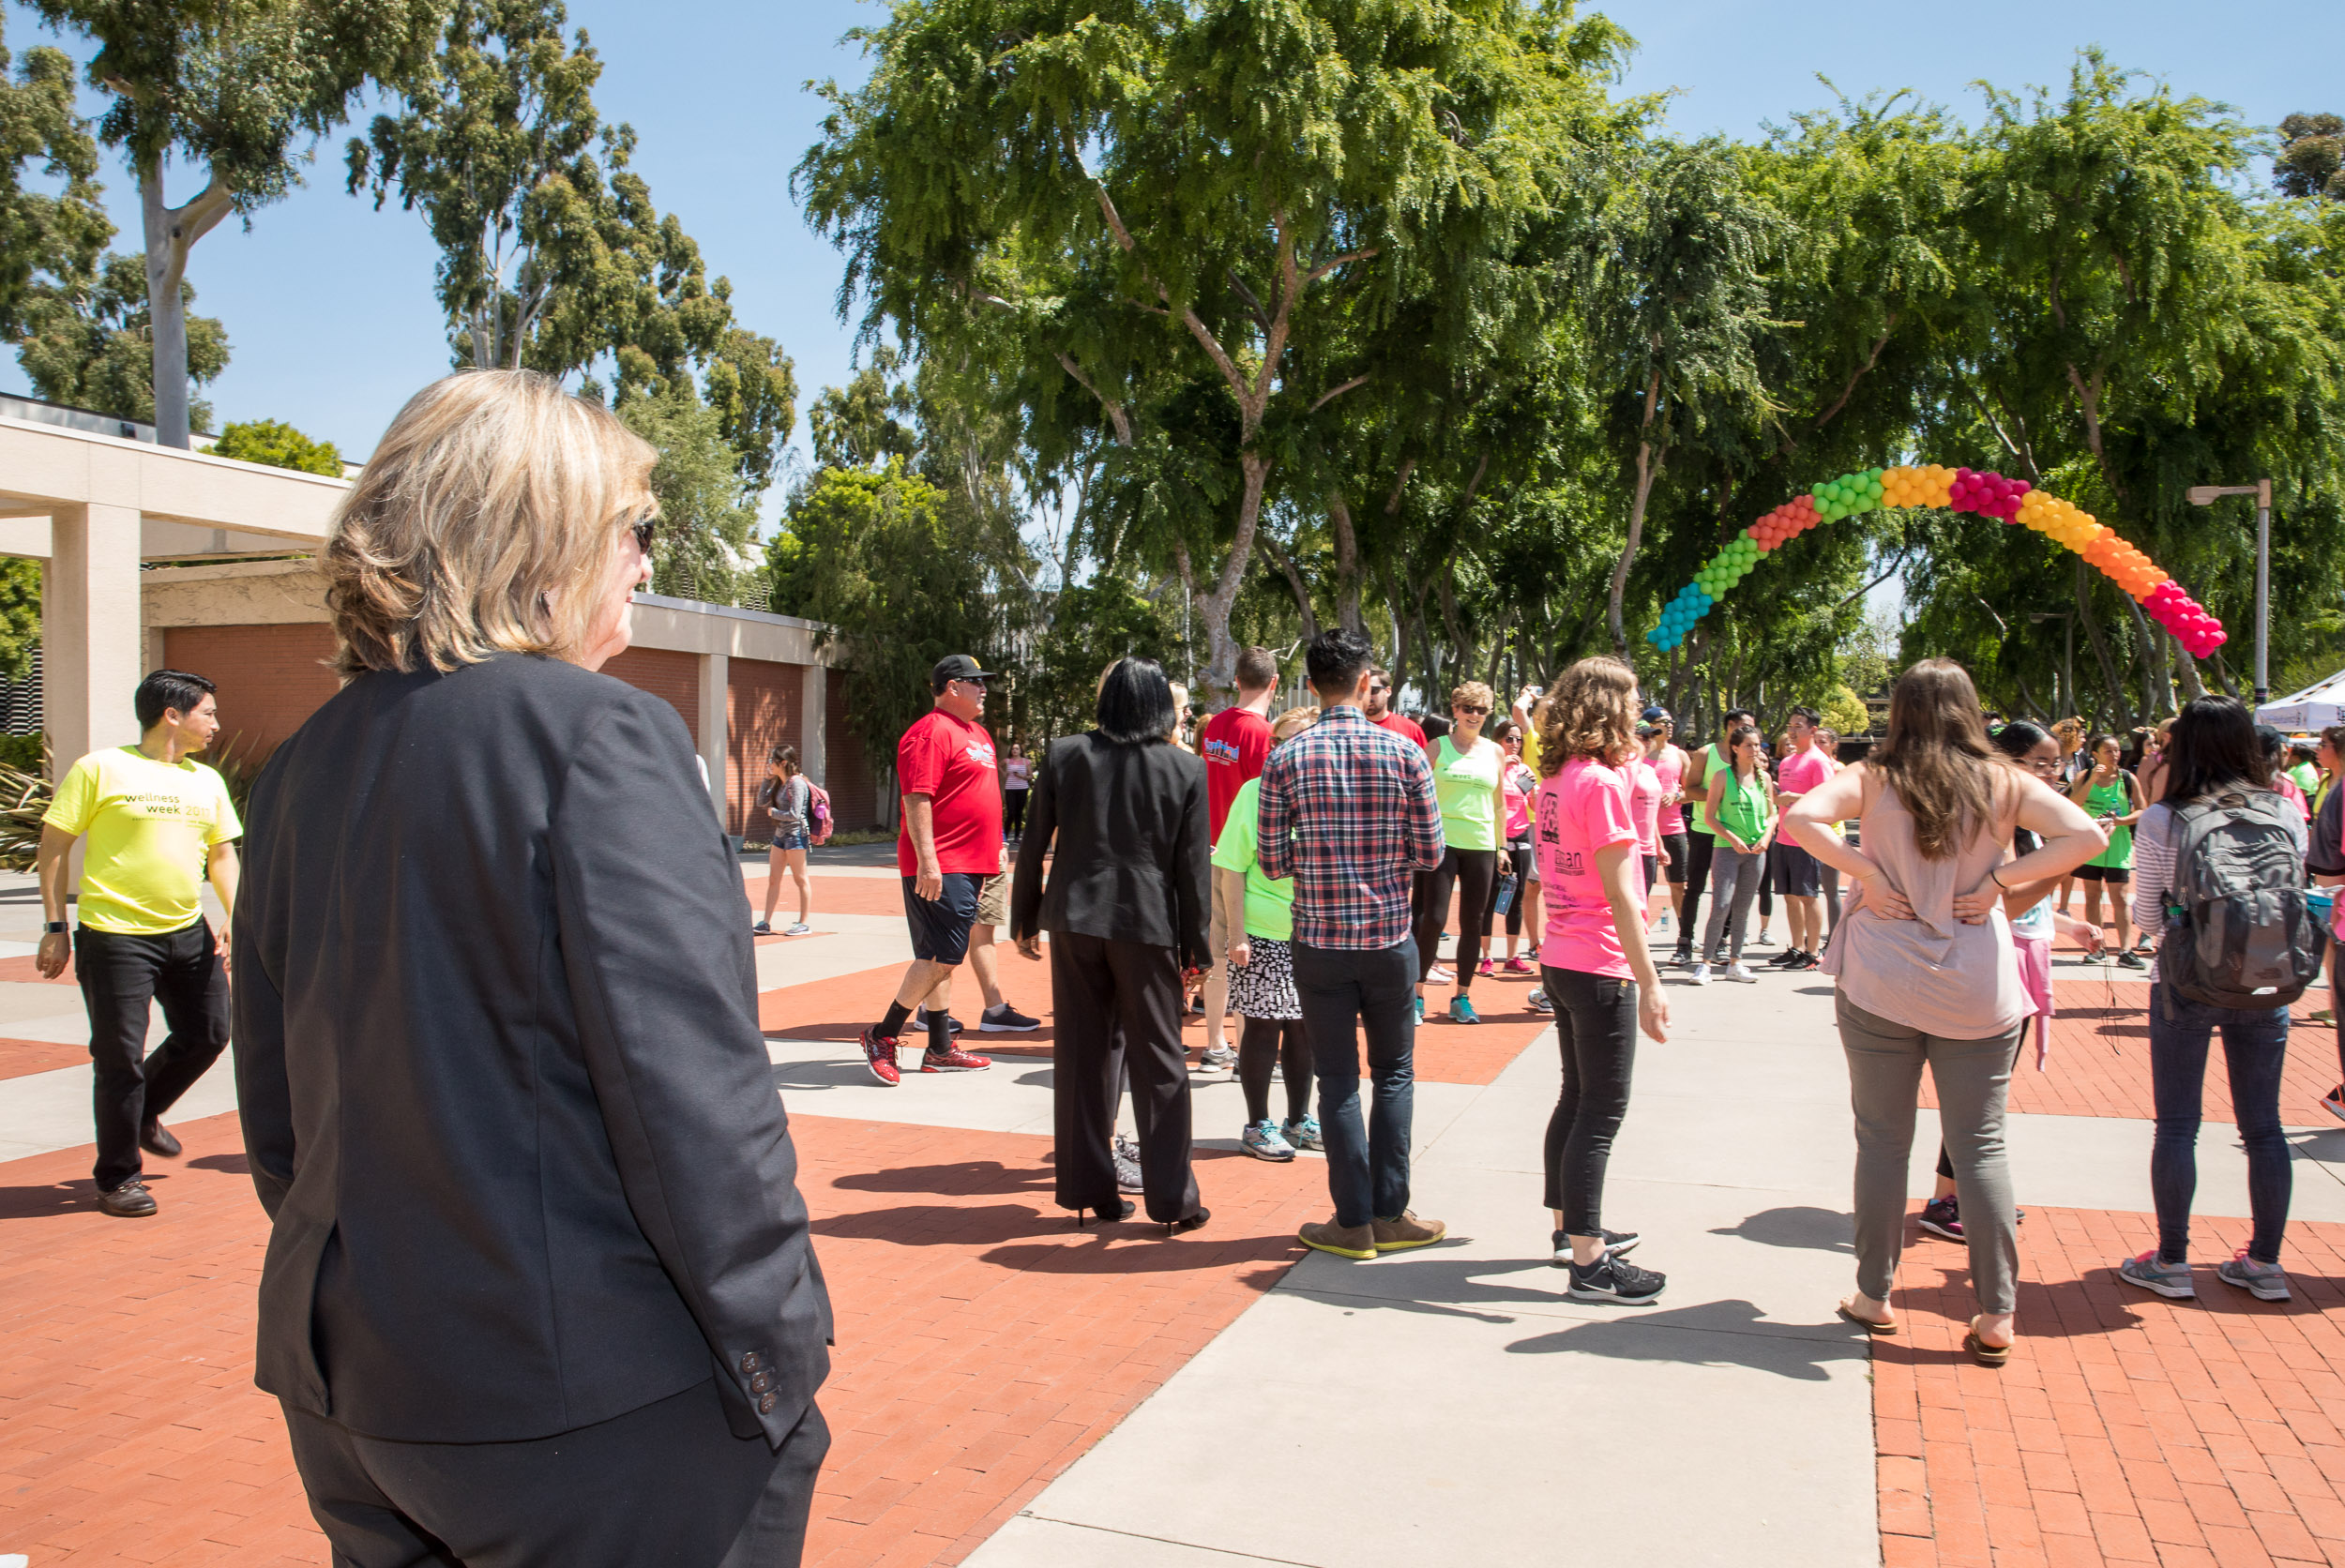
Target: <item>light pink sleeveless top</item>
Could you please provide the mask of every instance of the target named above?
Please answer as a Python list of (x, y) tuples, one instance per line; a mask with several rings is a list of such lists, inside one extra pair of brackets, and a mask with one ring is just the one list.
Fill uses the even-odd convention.
[(1912, 921), (1889, 919), (1859, 902), (1845, 913), (1826, 964), (1852, 1003), (1880, 1017), (1945, 1039), (1982, 1039), (2010, 1032), (2033, 1006), (2021, 986), (2009, 924), (1999, 900), (1985, 923), (1966, 926), (1951, 914), (1955, 897), (1979, 884), (2001, 860), (2011, 831), (2007, 822), (1986, 823), (1960, 853), (1941, 862), (1925, 859), (1917, 845), (1914, 820), (1892, 789), (1884, 783), (1862, 819), (1862, 853), (1882, 867), (1916, 913)]

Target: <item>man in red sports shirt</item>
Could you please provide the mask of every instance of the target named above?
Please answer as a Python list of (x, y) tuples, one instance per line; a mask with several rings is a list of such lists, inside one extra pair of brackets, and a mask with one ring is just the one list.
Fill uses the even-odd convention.
[(1369, 688), (1362, 712), (1372, 723), (1410, 740), (1422, 748), (1428, 745), (1427, 735), (1419, 724), (1391, 707), (1396, 692), (1391, 671), (1381, 667), (1371, 668)]
[[(1233, 801), (1245, 783), (1259, 776), (1271, 745), (1271, 728), (1266, 716), (1279, 681), (1275, 658), (1265, 647), (1253, 646), (1241, 653), (1234, 670), (1238, 703), (1214, 716), (1203, 728), (1200, 748), (1207, 777), (1210, 835), (1217, 845)], [(1235, 1054), (1228, 1046), (1226, 1021), (1229, 978), (1226, 955), (1231, 930), (1242, 925), (1242, 911), (1229, 909), (1219, 877), (1214, 878), (1208, 946), (1214, 960), (1205, 979), (1203, 996), (1209, 1039), (1201, 1067), (1219, 1073), (1234, 1069)]]
[(939, 661), (932, 669), (933, 709), (912, 725), (899, 743), (896, 772), (903, 801), (897, 856), (915, 957), (884, 1019), (860, 1037), (871, 1073), (882, 1084), (897, 1085), (900, 1077), (897, 1057), (900, 1033), (914, 1007), (936, 993), (927, 1016), (928, 1042), (920, 1071), (930, 1073), (980, 1070), (991, 1066), (990, 1058), (961, 1051), (953, 1043), (945, 981), (965, 957), (983, 884), (1001, 871), (1003, 811), (995, 746), (981, 722), (989, 675), (967, 655), (955, 655)]

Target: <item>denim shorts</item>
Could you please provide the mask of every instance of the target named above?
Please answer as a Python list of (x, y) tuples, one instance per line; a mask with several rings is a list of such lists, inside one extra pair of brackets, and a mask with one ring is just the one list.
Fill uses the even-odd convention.
[(794, 850), (804, 851), (810, 847), (809, 836), (804, 831), (777, 834), (771, 848), (778, 852)]

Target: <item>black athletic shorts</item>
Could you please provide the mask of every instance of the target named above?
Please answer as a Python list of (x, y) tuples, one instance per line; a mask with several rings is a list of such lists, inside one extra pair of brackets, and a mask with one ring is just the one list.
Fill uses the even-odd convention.
[(1801, 846), (1778, 840), (1775, 846), (1776, 863), (1776, 892), (1787, 897), (1819, 897), (1822, 891), (1822, 867), (1812, 854)]
[(1684, 832), (1662, 834), (1659, 838), (1665, 863), (1664, 875), (1670, 883), (1681, 886), (1686, 881), (1686, 866), (1687, 855), (1687, 834)]
[(2087, 864), (2077, 867), (2074, 875), (2081, 881), (2119, 885), (2128, 885), (2130, 881), (2130, 870), (2126, 867), (2111, 867)]
[(916, 896), (915, 877), (902, 877), (903, 899), (915, 957), (956, 967), (966, 957), (971, 931), (977, 913), (980, 891), (988, 878), (976, 873), (945, 873), (939, 899), (931, 903)]
[(1643, 870), (1645, 891), (1650, 894), (1659, 876), (1660, 858), (1656, 855), (1646, 854), (1641, 855)]

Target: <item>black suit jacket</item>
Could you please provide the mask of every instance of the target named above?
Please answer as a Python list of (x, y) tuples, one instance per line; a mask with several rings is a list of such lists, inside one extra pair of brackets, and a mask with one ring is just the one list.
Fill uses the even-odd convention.
[[(1039, 761), (1012, 888), (1011, 928), (1015, 940), (1047, 929), (1173, 947), (1187, 966), (1206, 963), (1210, 844), (1204, 767), (1199, 759), (1167, 743), (1119, 746), (1094, 732), (1056, 740)], [(1046, 890), (1042, 859), (1057, 839)]]
[(534, 1439), (600, 1422), (717, 1377), (739, 1436), (787, 1437), (827, 1371), (830, 1314), (758, 1018), (748, 902), (677, 714), (668, 703), (612, 678), (540, 656), (505, 656), (452, 673), (359, 675), (273, 754), (252, 793), (233, 933), (235, 1067), (252, 1177), (273, 1223), (260, 1289), (256, 1382), (296, 1407), (383, 1439), (443, 1442)]

